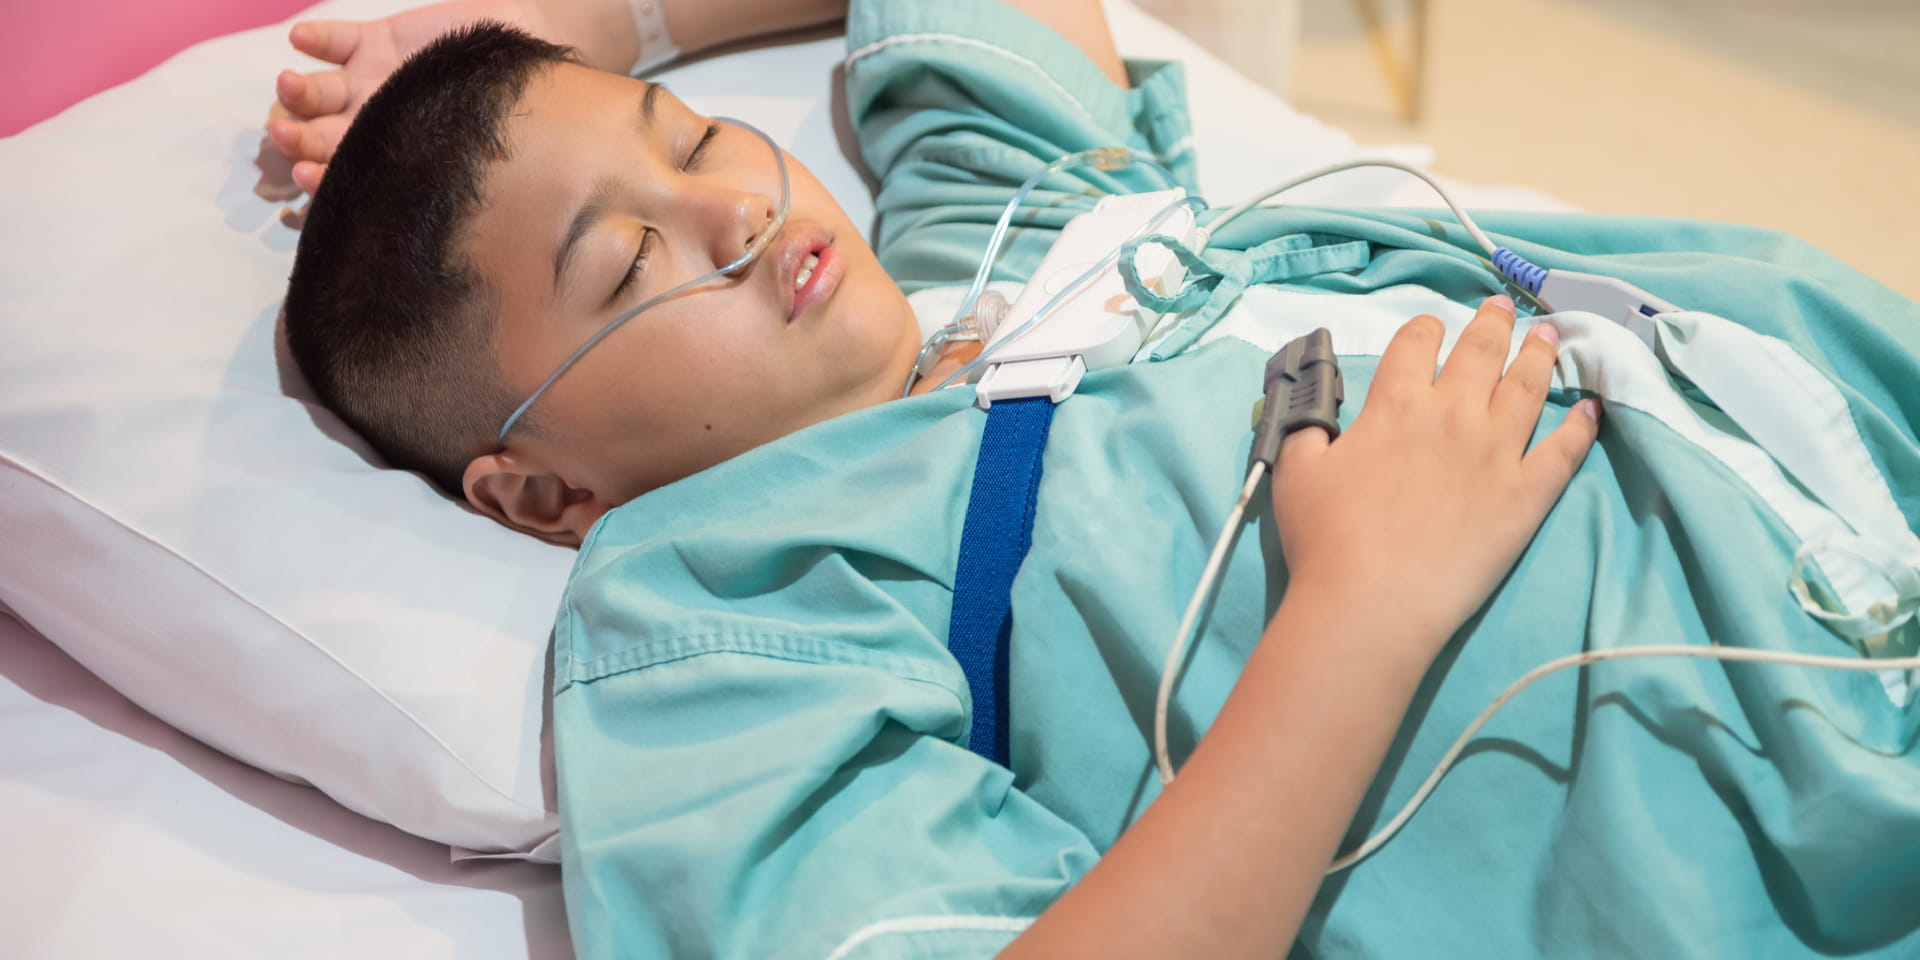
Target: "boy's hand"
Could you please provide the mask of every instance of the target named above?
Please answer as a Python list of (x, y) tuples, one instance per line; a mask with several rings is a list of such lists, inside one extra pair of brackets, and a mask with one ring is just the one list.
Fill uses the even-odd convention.
[(305, 21), (294, 24), (289, 39), (297, 50), (338, 67), (304, 74), (283, 70), (276, 80), (277, 99), (267, 128), (271, 143), (292, 164), (291, 179), (303, 190), (312, 195), (324, 175), (325, 168), (351, 120), (375, 89), (412, 53), (454, 27), (486, 18), (532, 27), (518, 0), (455, 0), (404, 12), (376, 21)]
[(1515, 321), (1511, 301), (1503, 296), (1484, 301), (1436, 378), (1434, 372), (1445, 327), (1433, 316), (1418, 317), (1401, 328), (1381, 358), (1361, 415), (1336, 442), (1320, 429), (1297, 430), (1284, 443), (1273, 483), (1276, 523), (1292, 580), (1287, 591), (1305, 590), (1344, 609), (1382, 618), (1395, 635), (1416, 635), (1442, 643), (1483, 603), (1515, 561), (1576, 472), (1597, 435), (1599, 407), (1594, 399), (1581, 400), (1552, 433), (1527, 450), (1545, 400), (1557, 351), (1558, 333), (1544, 323), (1533, 328), (1510, 368), (1501, 375)]

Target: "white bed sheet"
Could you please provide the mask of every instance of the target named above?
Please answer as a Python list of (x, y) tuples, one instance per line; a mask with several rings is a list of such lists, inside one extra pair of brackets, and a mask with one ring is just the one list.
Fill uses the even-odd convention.
[(277, 779), (232, 759), (178, 732), (130, 702), (14, 617), (0, 612), (0, 891), (0, 954), (12, 960), (84, 960), (131, 957), (416, 960), (571, 960), (557, 868), (518, 861), (450, 862), (447, 848), (348, 811), (317, 791)]

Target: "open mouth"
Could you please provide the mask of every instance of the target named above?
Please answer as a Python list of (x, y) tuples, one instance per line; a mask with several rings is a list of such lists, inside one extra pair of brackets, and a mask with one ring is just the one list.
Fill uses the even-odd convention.
[(794, 288), (797, 292), (803, 288), (813, 275), (820, 259), (818, 253), (809, 253), (803, 262), (800, 270), (795, 279)]
[(788, 319), (789, 323), (799, 319), (802, 315), (831, 298), (845, 273), (846, 265), (837, 248), (829, 237), (823, 235), (805, 242), (805, 253), (795, 256), (792, 286), (793, 298)]

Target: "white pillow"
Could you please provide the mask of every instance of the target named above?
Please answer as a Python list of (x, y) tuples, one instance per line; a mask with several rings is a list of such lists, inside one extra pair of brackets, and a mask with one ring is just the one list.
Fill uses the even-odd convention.
[[(113, 686), (169, 723), (250, 764), (321, 789), (353, 810), (461, 848), (545, 859), (555, 829), (542, 739), (547, 635), (574, 554), (506, 531), (438, 495), (416, 476), (379, 468), (369, 448), (312, 401), (276, 338), (277, 316), (297, 237), (252, 190), (261, 125), (278, 68), (308, 69), (275, 26), (206, 43), (1, 144), (0, 148), (0, 544), (0, 601)], [(833, 37), (699, 62), (664, 75), (698, 110), (741, 117), (765, 128), (812, 168), (860, 224), (871, 220), (871, 201), (845, 147), (834, 85), (843, 42)], [(1123, 51), (1188, 60), (1205, 181), (1225, 201), (1284, 174), (1356, 153), (1350, 138), (1299, 115), (1130, 6), (1115, 2), (1111, 15)], [(304, 17), (366, 19), (411, 6), (412, 0), (330, 0)], [(1319, 200), (1378, 200), (1393, 185), (1356, 180)]]

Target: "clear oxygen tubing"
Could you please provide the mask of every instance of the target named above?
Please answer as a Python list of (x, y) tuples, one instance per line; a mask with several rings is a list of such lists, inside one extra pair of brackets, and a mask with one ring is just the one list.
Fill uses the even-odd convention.
[[(950, 342), (980, 339), (978, 331), (970, 331), (967, 323), (973, 316), (1014, 216), (1027, 197), (1046, 177), (1063, 170), (1091, 166), (1103, 171), (1119, 170), (1138, 164), (1158, 171), (1169, 183), (1174, 181), (1172, 174), (1150, 156), (1140, 151), (1122, 147), (1101, 147), (1065, 155), (1051, 162), (1024, 181), (1004, 208), (990, 237), (980, 264), (951, 321), (933, 334), (925, 341), (903, 386), (901, 398), (907, 397), (933, 355)], [(954, 381), (950, 377), (941, 387)]]
[[(1140, 157), (1120, 148), (1103, 148), (1062, 157), (1023, 184), (1001, 216), (973, 282), (956, 313), (955, 321), (935, 334), (925, 343), (901, 395), (909, 394), (929, 353), (959, 338), (964, 320), (970, 317), (1015, 210), (1038, 181), (1056, 168), (1093, 162), (1118, 164), (1100, 169), (1115, 169)], [(1419, 178), (1432, 187), (1478, 245), (1484, 249), (1491, 260), (1500, 257), (1504, 249), (1496, 245), (1438, 181), (1420, 168), (1393, 160), (1366, 159), (1328, 165), (1278, 183), (1223, 213), (1205, 227), (1206, 235), (1217, 234), (1221, 228), (1275, 195), (1327, 176), (1354, 169), (1376, 167), (1398, 170)], [(1067, 295), (1063, 292), (1010, 335), (997, 339), (994, 346), (1010, 342), (1046, 315)], [(992, 352), (991, 348), (934, 388), (938, 390), (972, 374), (983, 366)], [(1071, 285), (1068, 292), (1078, 289), (1086, 281), (1118, 259), (1118, 249)], [(1523, 296), (1536, 302), (1537, 282), (1532, 289), (1521, 285)], [(1205, 201), (1190, 197), (1188, 202), (1197, 201), (1196, 210), (1206, 209)], [(1168, 210), (1156, 215), (1152, 222), (1157, 223)], [(1508, 275), (1497, 269), (1495, 274), (1506, 280)], [(1137, 232), (1127, 240), (1136, 239), (1145, 232)]]
[(957, 323), (971, 316), (976, 302), (984, 289), (1001, 246), (1010, 228), (1011, 220), (1028, 195), (1045, 177), (1062, 170), (1090, 166), (1102, 171), (1121, 170), (1137, 163), (1157, 171), (1169, 182), (1174, 182), (1173, 175), (1150, 156), (1142, 152), (1122, 147), (1105, 147), (1086, 150), (1064, 156), (1050, 163), (1023, 182), (1004, 209), (989, 240), (981, 263), (953, 318)]
[(615, 330), (650, 308), (721, 277), (733, 275), (748, 266), (777, 238), (787, 219), (791, 197), (788, 168), (784, 153), (766, 133), (741, 120), (715, 116), (713, 120), (735, 125), (760, 137), (773, 152), (779, 173), (780, 199), (774, 217), (748, 244), (745, 250), (730, 263), (644, 300), (605, 325), (564, 360), (507, 418), (497, 435), (497, 445), (504, 450), (506, 437), (516, 423), (542, 394), (584, 355)]
[(1205, 200), (1196, 196), (1190, 196), (1168, 204), (1157, 211), (1118, 246), (1056, 294), (1031, 316), (1005, 335), (999, 336), (975, 358), (936, 385), (936, 391), (969, 376), (987, 364), (996, 352), (1022, 335), (1049, 316), (1058, 306), (1116, 263), (1126, 245), (1160, 227), (1166, 216), (1183, 207), (1205, 209)]

